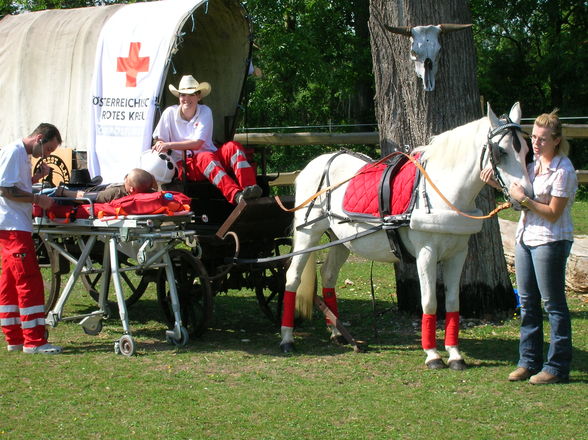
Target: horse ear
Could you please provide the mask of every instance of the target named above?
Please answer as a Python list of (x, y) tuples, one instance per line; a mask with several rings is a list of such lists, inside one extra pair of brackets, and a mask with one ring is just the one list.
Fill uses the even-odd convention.
[(522, 115), (521, 107), (519, 102), (516, 102), (511, 109), (509, 115), (510, 120), (518, 124), (520, 123)]
[(487, 103), (487, 117), (489, 118), (491, 125), (492, 128), (494, 128), (498, 126), (500, 122), (499, 120), (491, 108), (490, 103)]

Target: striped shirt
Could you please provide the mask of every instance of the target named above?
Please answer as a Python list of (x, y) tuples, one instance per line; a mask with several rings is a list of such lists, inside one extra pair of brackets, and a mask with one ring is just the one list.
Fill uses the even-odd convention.
[(536, 160), (528, 166), (528, 173), (533, 186), (534, 194), (534, 200), (544, 204), (549, 204), (552, 197), (568, 198), (567, 203), (561, 216), (554, 222), (549, 221), (529, 210), (523, 211), (518, 223), (516, 235), (516, 242), (522, 242), (529, 246), (536, 246), (556, 241), (564, 240), (573, 241), (573, 225), (571, 215), (571, 210), (575, 197), (576, 191), (578, 186), (576, 172), (569, 158), (565, 156), (557, 155), (553, 159), (546, 171), (538, 175), (540, 161)]

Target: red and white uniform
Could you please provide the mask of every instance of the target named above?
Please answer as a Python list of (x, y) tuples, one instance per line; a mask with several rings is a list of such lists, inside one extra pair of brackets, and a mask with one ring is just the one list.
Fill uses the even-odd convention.
[[(46, 344), (44, 310), (44, 287), (41, 273), (39, 268), (32, 236), (32, 204), (12, 201), (0, 196), (0, 249), (2, 270), (0, 276), (0, 324), (9, 345), (40, 346)], [(0, 149), (0, 187), (17, 187), (25, 191), (32, 192), (31, 163), (22, 141), (17, 141)]]
[[(212, 141), (213, 129), (213, 118), (211, 109), (207, 105), (199, 104), (193, 118), (188, 121), (182, 118), (179, 105), (174, 105), (165, 109), (158, 124), (153, 132), (153, 138), (168, 142), (175, 142), (189, 140), (204, 142), (199, 150), (187, 150), (186, 158), (187, 179), (192, 180), (203, 180), (207, 179), (220, 189), (226, 199), (233, 203), (235, 195), (246, 187), (256, 184), (256, 172), (247, 160), (241, 144), (231, 141), (224, 144), (217, 149)], [(183, 160), (182, 150), (172, 150), (172, 157), (177, 163)], [(183, 168), (178, 166), (179, 171)]]

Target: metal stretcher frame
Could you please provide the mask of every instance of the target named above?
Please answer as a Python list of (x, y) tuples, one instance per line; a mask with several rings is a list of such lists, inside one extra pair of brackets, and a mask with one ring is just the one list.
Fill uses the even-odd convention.
[[(119, 312), (124, 334), (114, 345), (115, 353), (130, 356), (135, 353), (135, 345), (131, 332), (120, 274), (125, 271), (133, 271), (158, 268), (164, 268), (170, 290), (171, 305), (175, 322), (173, 330), (166, 331), (166, 340), (178, 346), (184, 346), (189, 338), (187, 330), (182, 324), (181, 314), (171, 258), (168, 252), (183, 241), (190, 247), (198, 246), (195, 230), (188, 230), (184, 227), (191, 221), (192, 212), (174, 216), (158, 215), (138, 215), (104, 219), (81, 219), (65, 223), (38, 216), (32, 220), (35, 230), (47, 246), (54, 250), (73, 264), (74, 268), (54, 307), (47, 313), (46, 322), (54, 328), (61, 321), (78, 321), (88, 335), (96, 335), (102, 330), (102, 321), (110, 317), (107, 300), (111, 276), (114, 284)], [(104, 273), (98, 304), (98, 310), (86, 314), (64, 317), (64, 307), (80, 275)], [(105, 245), (101, 267), (97, 268), (91, 258), (91, 252), (99, 241), (103, 241)], [(136, 251), (130, 257), (136, 259), (138, 265), (120, 268), (118, 255), (119, 250), (128, 255), (129, 251)], [(74, 238), (80, 251), (79, 257), (72, 255), (64, 246), (63, 238)]]

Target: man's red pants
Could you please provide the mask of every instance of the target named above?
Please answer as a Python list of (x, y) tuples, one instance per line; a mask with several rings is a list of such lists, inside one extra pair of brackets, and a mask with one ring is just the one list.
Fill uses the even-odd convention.
[(1, 269), (0, 280), (0, 322), (8, 345), (40, 346), (47, 343), (45, 328), (44, 286), (36, 255), (32, 234), (24, 231), (12, 231), (1, 230), (0, 235)]

